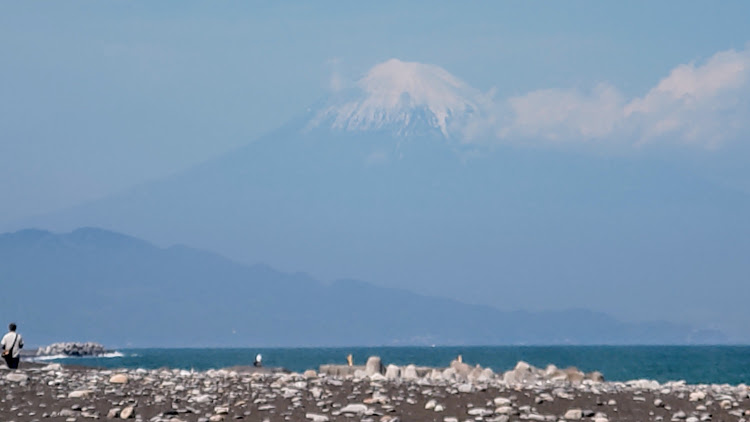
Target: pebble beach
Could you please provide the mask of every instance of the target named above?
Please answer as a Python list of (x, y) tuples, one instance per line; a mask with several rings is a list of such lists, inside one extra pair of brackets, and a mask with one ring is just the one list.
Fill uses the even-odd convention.
[(584, 373), (573, 368), (561, 369), (551, 366), (539, 369), (520, 361), (512, 370), (496, 373), (490, 369), (454, 361), (444, 368), (386, 365), (372, 356), (363, 366), (326, 365), (299, 373), (270, 368), (239, 367), (204, 371), (161, 369), (108, 370), (51, 364), (22, 363), (22, 369), (15, 371), (0, 369), (0, 421), (47, 421), (126, 420), (160, 422), (273, 421), (369, 421), (373, 422), (422, 421), (458, 422), (463, 421), (588, 421), (597, 422), (620, 421), (750, 421), (750, 388), (745, 385), (691, 385), (681, 381), (661, 383), (647, 380), (608, 383), (600, 373)]

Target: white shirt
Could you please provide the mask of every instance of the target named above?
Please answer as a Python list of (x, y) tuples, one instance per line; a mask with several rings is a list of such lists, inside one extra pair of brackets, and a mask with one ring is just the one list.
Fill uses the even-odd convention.
[[(0, 342), (4, 351), (12, 346), (13, 346), (12, 355), (13, 358), (17, 358), (20, 354), (20, 350), (23, 346), (23, 340), (20, 334), (18, 334), (15, 332), (8, 332), (2, 339)], [(17, 335), (17, 340), (15, 339)], [(15, 345), (13, 344), (15, 340)]]

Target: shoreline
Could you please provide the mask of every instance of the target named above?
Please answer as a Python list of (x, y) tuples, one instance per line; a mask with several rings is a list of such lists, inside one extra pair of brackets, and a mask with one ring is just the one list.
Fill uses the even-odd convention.
[(373, 356), (364, 366), (329, 365), (299, 373), (274, 368), (234, 367), (217, 370), (193, 371), (174, 369), (100, 369), (81, 366), (23, 362), (20, 371), (0, 370), (0, 387), (6, 396), (0, 403), (0, 421), (78, 421), (92, 419), (129, 419), (152, 422), (285, 421), (310, 421), (319, 422), (351, 420), (390, 422), (419, 420), (449, 422), (472, 420), (493, 422), (582, 420), (598, 422), (615, 421), (747, 421), (750, 417), (750, 389), (747, 385), (707, 384), (687, 384), (681, 381), (659, 382), (648, 380), (622, 382), (604, 381), (596, 373), (584, 374), (574, 369), (535, 368), (521, 361), (512, 370), (497, 374), (488, 369), (455, 361), (445, 368), (385, 365)]

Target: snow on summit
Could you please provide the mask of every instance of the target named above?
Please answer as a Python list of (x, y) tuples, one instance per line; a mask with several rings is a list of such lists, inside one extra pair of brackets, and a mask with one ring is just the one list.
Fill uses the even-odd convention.
[(370, 131), (383, 130), (390, 131), (398, 135), (408, 135), (435, 129), (447, 138), (460, 137), (460, 132), (469, 120), (479, 115), (487, 100), (482, 94), (442, 68), (434, 65), (390, 59), (371, 68), (356, 84), (355, 88), (335, 98), (317, 114), (311, 123), (319, 127), (328, 126), (333, 129), (352, 131)]

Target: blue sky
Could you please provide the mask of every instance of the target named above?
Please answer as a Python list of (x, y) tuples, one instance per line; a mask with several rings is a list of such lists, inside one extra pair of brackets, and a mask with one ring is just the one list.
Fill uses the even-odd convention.
[(626, 99), (644, 95), (678, 65), (705, 61), (720, 51), (747, 49), (750, 33), (746, 22), (750, 7), (746, 2), (599, 2), (458, 4), (437, 2), (309, 3), (109, 2), (2, 2), (0, 21), (0, 125), (3, 129), (0, 152), (0, 195), (5, 199), (0, 220), (10, 220), (65, 207), (170, 174), (252, 140), (280, 125), (329, 93), (331, 79), (355, 80), (376, 64), (391, 58), (438, 65), (482, 92), (494, 90), (496, 98), (509, 98), (542, 89), (578, 90), (588, 94), (603, 82), (617, 89)]
[[(659, 277), (669, 278), (671, 268), (661, 264), (691, 257), (696, 268), (681, 267), (690, 289), (680, 290), (680, 278), (659, 288), (678, 290), (696, 311), (694, 320), (719, 321), (720, 307), (699, 308), (705, 275), (722, 271), (725, 289), (749, 270), (742, 259), (746, 221), (714, 221), (737, 216), (729, 203), (746, 203), (750, 184), (750, 34), (748, 2), (483, 2), (249, 2), (0, 2), (0, 228), (16, 228), (25, 220), (119, 193), (148, 182), (164, 178), (246, 145), (351, 87), (382, 83), (366, 75), (400, 76), (394, 83), (408, 83), (407, 73), (458, 88), (435, 97), (435, 90), (412, 91), (443, 104), (473, 104), (482, 113), (451, 135), (465, 146), (516, 152), (525, 164), (505, 163), (520, 174), (543, 181), (533, 190), (569, 213), (583, 229), (591, 218), (601, 223), (581, 240), (596, 256), (598, 244), (607, 245), (607, 216), (612, 210), (643, 234), (659, 222), (679, 221), (663, 230), (672, 239), (629, 239), (617, 252), (638, 258), (641, 289)], [(246, 234), (201, 227), (190, 233), (169, 227), (157, 235), (143, 229), (125, 232), (164, 244), (182, 242), (250, 261), (256, 258), (287, 271), (307, 271), (325, 280), (350, 276), (442, 295), (452, 294), (449, 273), (468, 269), (476, 284), (459, 299), (479, 303), (499, 303), (508, 289), (483, 290), (480, 282), (502, 266), (482, 267), (493, 251), (457, 259), (465, 266), (426, 268), (429, 277), (446, 279), (434, 284), (407, 284), (440, 255), (445, 263), (456, 253), (451, 244), (437, 245), (400, 274), (394, 268), (405, 261), (384, 242), (365, 246), (383, 253), (383, 262), (368, 261), (368, 254), (349, 256), (352, 248), (339, 245), (343, 260), (323, 249), (276, 247), (277, 256), (262, 256), (275, 245), (260, 245), (238, 252)], [(551, 213), (523, 220), (532, 227), (529, 232), (509, 227), (527, 249), (515, 250), (509, 241), (507, 255), (531, 262), (537, 249), (559, 267), (537, 276), (541, 280), (561, 268), (574, 283), (586, 256), (554, 257), (576, 233), (558, 225)], [(628, 193), (627, 186), (614, 186), (610, 198), (581, 198), (580, 192), (607, 192), (629, 169), (643, 169), (653, 175), (688, 174), (682, 179), (657, 180), (640, 195)], [(616, 272), (621, 296), (637, 302), (641, 293), (628, 286), (631, 266), (602, 250), (597, 269)], [(545, 178), (581, 164), (584, 169), (570, 177), (584, 182), (560, 194)], [(735, 307), (728, 319), (749, 339), (744, 311)], [(627, 170), (602, 177), (597, 170), (617, 160)], [(703, 245), (690, 245), (690, 239), (711, 242), (712, 256), (699, 263)], [(548, 246), (544, 230), (559, 230), (558, 244)], [(481, 248), (469, 232), (455, 234), (455, 239)], [(688, 254), (674, 251), (662, 255), (661, 246), (691, 249)], [(684, 319), (689, 312), (675, 303), (670, 311)], [(661, 201), (662, 188), (673, 188), (675, 197)], [(617, 316), (633, 316), (624, 300)], [(509, 174), (506, 189), (514, 191), (514, 174)], [(597, 281), (592, 269), (584, 290)], [(562, 295), (566, 285), (549, 287)], [(676, 206), (692, 207), (682, 216)], [(654, 310), (642, 317), (664, 317)], [(597, 299), (607, 311), (604, 293)], [(511, 286), (519, 296), (529, 292)]]

